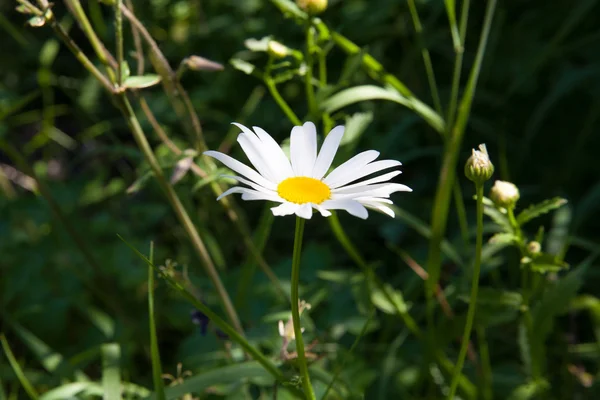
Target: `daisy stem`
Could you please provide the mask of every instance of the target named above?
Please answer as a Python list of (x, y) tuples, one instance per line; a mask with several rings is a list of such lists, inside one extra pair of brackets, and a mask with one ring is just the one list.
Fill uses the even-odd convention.
[(315, 400), (316, 398), (311, 384), (307, 366), (300, 322), (299, 301), (299, 295), (298, 291), (300, 271), (300, 266), (302, 243), (305, 221), (302, 217), (296, 217), (295, 237), (294, 242), (292, 264), (291, 291), (291, 300), (292, 316), (296, 345), (297, 357), (302, 377), (302, 385), (306, 398), (310, 400)]
[(476, 309), (480, 274), (483, 231), (483, 184), (476, 182), (476, 215), (477, 223), (476, 246), (475, 260), (472, 279), (472, 285), (466, 322), (458, 358), (455, 369), (452, 376), (451, 383), (450, 392), (447, 398), (453, 400), (458, 384), (458, 380), (465, 360)]

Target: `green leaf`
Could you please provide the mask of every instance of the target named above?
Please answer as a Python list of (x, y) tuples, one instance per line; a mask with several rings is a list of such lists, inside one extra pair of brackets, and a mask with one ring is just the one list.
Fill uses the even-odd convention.
[(372, 85), (364, 85), (343, 90), (330, 97), (321, 104), (322, 111), (326, 113), (332, 113), (348, 105), (364, 101), (377, 100), (386, 100), (395, 102), (411, 109), (422, 117), (435, 129), (441, 133), (444, 129), (444, 123), (441, 117), (429, 107), (415, 98), (407, 98), (394, 89), (388, 89)]
[(509, 291), (501, 289), (491, 288), (487, 287), (483, 287), (479, 289), (479, 293), (477, 297), (477, 305), (490, 305), (511, 307), (517, 309), (521, 307), (523, 299), (521, 294), (518, 292)]
[(507, 216), (500, 211), (494, 207), (484, 205), (484, 211), (483, 209), (484, 214), (491, 218), (495, 223), (501, 227), (504, 232), (512, 232), (512, 228)]
[(546, 391), (550, 386), (547, 381), (543, 380), (538, 380), (536, 381), (530, 382), (519, 386), (512, 392), (508, 398), (508, 400), (527, 400), (537, 398), (537, 396)]
[(121, 352), (119, 344), (115, 343), (107, 343), (102, 345), (101, 349), (102, 355), (102, 377), (103, 395), (105, 399), (121, 399), (120, 357)]
[(566, 204), (568, 200), (558, 197), (554, 197), (556, 198), (549, 199), (537, 204), (532, 205), (518, 214), (517, 218), (517, 222), (522, 225), (535, 218), (543, 214), (545, 214)]
[(514, 243), (518, 243), (519, 241), (518, 237), (511, 233), (506, 233), (502, 232), (504, 233), (498, 233), (494, 235), (489, 239), (489, 243), (492, 244), (502, 244), (509, 245)]
[(125, 79), (123, 83), (124, 87), (131, 89), (140, 89), (149, 87), (157, 84), (161, 81), (161, 77), (156, 74), (148, 74), (141, 76), (130, 76), (126, 79)]
[(236, 69), (249, 75), (253, 75), (256, 69), (256, 67), (252, 64), (244, 60), (235, 58), (230, 60), (230, 64)]
[(297, 4), (289, 0), (271, 0), (280, 10), (282, 12), (286, 15), (291, 16), (299, 20), (304, 21), (309, 18), (308, 14), (300, 9)]
[(11, 366), (21, 385), (22, 385), (26, 392), (32, 400), (38, 400), (38, 395), (34, 387), (29, 381), (25, 375), (21, 367), (15, 357), (7, 341), (3, 334), (0, 334), (0, 343), (9, 362)]
[(81, 393), (86, 391), (90, 386), (91, 382), (75, 382), (62, 385), (46, 392), (38, 400), (61, 400), (73, 398), (77, 398), (75, 396)]
[(130, 68), (127, 62), (128, 61), (123, 60), (123, 61), (121, 64), (121, 81), (124, 82), (130, 77), (131, 71), (130, 73)]
[[(477, 323), (486, 327), (493, 326), (510, 322), (517, 318), (522, 304), (523, 299), (521, 293), (492, 288), (484, 287), (480, 289), (477, 299), (477, 313), (476, 315)], [(460, 299), (469, 302), (470, 300), (469, 295), (460, 295)]]
[[(274, 382), (272, 377), (256, 360), (227, 366), (207, 371), (186, 379), (183, 383), (165, 389), (166, 399), (178, 399), (189, 393), (201, 393), (206, 389), (211, 386), (219, 384), (236, 383), (245, 381), (247, 379), (258, 378)], [(154, 393), (148, 400), (160, 400)]]
[(570, 266), (567, 263), (561, 260), (556, 256), (545, 253), (540, 253), (533, 258), (531, 262), (530, 267), (533, 271), (541, 273), (556, 272), (566, 269)]
[[(392, 288), (390, 284), (384, 284), (384, 290), (389, 296), (386, 295), (383, 291), (378, 289), (373, 291), (370, 295), (374, 305), (382, 311), (388, 314), (394, 314), (398, 313), (402, 314), (408, 312), (408, 307), (404, 300), (401, 292)], [(390, 297), (391, 301), (387, 298)]]
[(358, 140), (364, 132), (373, 119), (373, 112), (363, 112), (361, 113), (356, 113), (346, 118), (345, 127), (345, 131), (340, 144), (342, 146), (346, 145), (351, 144), (355, 145)]

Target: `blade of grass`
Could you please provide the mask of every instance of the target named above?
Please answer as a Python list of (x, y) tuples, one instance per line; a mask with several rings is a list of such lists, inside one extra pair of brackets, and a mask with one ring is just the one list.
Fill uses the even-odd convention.
[(8, 360), (16, 376), (26, 392), (32, 400), (37, 400), (39, 396), (37, 392), (29, 381), (26, 377), (24, 373), (16, 359), (4, 335), (5, 334), (0, 334), (0, 342)]
[(102, 355), (102, 375), (103, 397), (104, 400), (112, 400), (121, 399), (120, 357), (121, 352), (120, 347), (117, 343), (107, 343), (102, 345), (101, 349)]
[[(165, 395), (164, 386), (162, 378), (162, 370), (156, 330), (154, 307), (154, 271), (152, 266), (148, 265), (148, 301), (149, 323), (150, 336), (151, 356), (153, 378), (154, 390), (158, 400), (165, 400)], [(154, 263), (154, 243), (151, 241), (149, 259), (150, 263)]]
[[(174, 279), (166, 274), (159, 268), (155, 265), (122, 237), (117, 235), (133, 252), (149, 266), (153, 268), (159, 276), (167, 281), (169, 285), (177, 291), (191, 304), (205, 315), (227, 335), (233, 341), (237, 343), (269, 372), (273, 376), (281, 383), (286, 383), (285, 377), (275, 364), (250, 343), (230, 325), (209, 308), (201, 302), (191, 293), (178, 282)], [(302, 393), (296, 389), (292, 391), (297, 395)]]

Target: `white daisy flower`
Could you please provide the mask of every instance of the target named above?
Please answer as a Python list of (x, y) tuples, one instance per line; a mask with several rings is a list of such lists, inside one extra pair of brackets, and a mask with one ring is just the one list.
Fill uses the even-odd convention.
[(386, 160), (375, 161), (380, 153), (374, 150), (363, 151), (328, 173), (344, 132), (344, 126), (337, 126), (326, 136), (318, 154), (316, 126), (311, 122), (307, 122), (302, 126), (295, 126), (291, 131), (289, 160), (279, 145), (266, 131), (259, 127), (248, 128), (238, 123), (233, 123), (242, 130), (237, 139), (249, 160), (256, 170), (223, 153), (215, 151), (207, 151), (203, 153), (220, 161), (241, 176), (227, 176), (249, 187), (235, 186), (223, 193), (217, 200), (233, 193), (242, 193), (242, 200), (264, 200), (282, 203), (271, 209), (275, 216), (294, 215), (310, 220), (314, 208), (326, 217), (331, 215), (330, 210), (345, 210), (352, 215), (364, 219), (369, 216), (366, 207), (378, 210), (392, 217), (395, 213), (385, 204), (394, 204), (389, 198), (392, 193), (400, 191), (413, 191), (405, 185), (388, 182), (402, 172), (394, 171), (355, 183), (352, 183), (380, 171), (401, 166), (400, 161)]

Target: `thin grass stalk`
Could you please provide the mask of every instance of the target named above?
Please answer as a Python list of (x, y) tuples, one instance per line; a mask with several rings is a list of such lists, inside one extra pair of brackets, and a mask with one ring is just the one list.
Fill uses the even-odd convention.
[(462, 371), (468, 348), (476, 310), (479, 284), (479, 280), (481, 268), (481, 257), (483, 238), (483, 183), (476, 183), (476, 203), (477, 213), (476, 211), (477, 225), (475, 259), (472, 280), (472, 285), (466, 322), (458, 358), (453, 375), (452, 376), (449, 394), (447, 400), (453, 400), (458, 384), (458, 379)]
[(308, 400), (316, 400), (310, 379), (306, 358), (300, 318), (299, 303), (300, 302), (299, 295), (300, 266), (305, 219), (300, 217), (296, 217), (296, 223), (293, 252), (292, 263), (291, 290), (291, 303), (292, 317), (298, 363), (300, 369), (302, 385), (305, 395)]
[(427, 262), (427, 270), (430, 276), (425, 285), (429, 341), (430, 350), (436, 349), (434, 318), (434, 300), (435, 288), (439, 280), (441, 268), (441, 245), (446, 228), (451, 193), (454, 183), (457, 163), (464, 133), (469, 116), (478, 79), (496, 6), (496, 0), (488, 0), (484, 23), (474, 64), (471, 70), (468, 83), (458, 111), (458, 117), (448, 140), (444, 154), (436, 195), (434, 201), (431, 226), (431, 238), (429, 244), (429, 256)]
[(422, 32), (423, 30), (419, 15), (414, 0), (408, 0), (409, 9), (417, 37), (418, 44), (421, 48), (421, 52), (426, 71), (429, 87), (436, 112), (440, 115), (442, 115), (442, 108), (438, 89), (429, 51), (427, 47), (424, 45)]
[[(166, 400), (162, 375), (162, 369), (156, 328), (154, 302), (154, 271), (152, 266), (148, 266), (148, 304), (149, 322), (150, 340), (151, 358), (154, 389), (157, 400)], [(149, 259), (151, 263), (154, 263), (154, 243), (151, 241)]]
[(29, 397), (33, 400), (37, 400), (39, 397), (39, 395), (31, 383), (27, 378), (24, 372), (20, 366), (11, 349), (4, 335), (5, 334), (0, 334), (0, 343), (9, 362), (17, 378), (25, 391)]

